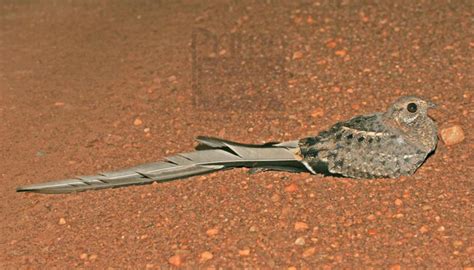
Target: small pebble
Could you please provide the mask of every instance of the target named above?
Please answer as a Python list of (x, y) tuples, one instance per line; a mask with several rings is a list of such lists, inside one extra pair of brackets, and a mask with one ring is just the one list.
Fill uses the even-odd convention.
[(298, 190), (298, 186), (294, 183), (291, 184), (285, 187), (285, 192), (290, 193), (296, 192)]
[(393, 217), (399, 219), (399, 218), (403, 218), (405, 216), (401, 213), (400, 213), (393, 215)]
[(307, 223), (303, 222), (296, 222), (294, 225), (294, 229), (297, 231), (303, 231), (308, 229), (309, 227)]
[(305, 258), (306, 258), (311, 256), (315, 254), (316, 252), (316, 248), (314, 247), (313, 247), (306, 249), (303, 253), (302, 255), (304, 259)]
[(305, 239), (302, 237), (298, 237), (295, 241), (294, 243), (297, 245), (301, 246), (305, 245)]
[(452, 242), (453, 246), (456, 248), (458, 248), (462, 246), (463, 244), (463, 242), (459, 240), (456, 240)]
[(212, 253), (208, 251), (205, 251), (201, 253), (200, 257), (201, 262), (204, 262), (209, 260), (213, 258), (213, 254)]
[(389, 268), (389, 270), (400, 270), (401, 268), (402, 267), (398, 264), (393, 264), (395, 265), (391, 265)]
[(297, 24), (301, 24), (301, 23), (303, 19), (301, 16), (298, 16), (294, 17), (294, 22)]
[(469, 254), (474, 254), (474, 246), (469, 246), (471, 247), (466, 248), (466, 252)]
[(440, 135), (444, 143), (449, 146), (452, 145), (457, 144), (463, 141), (465, 138), (464, 132), (461, 126), (457, 125), (447, 128), (445, 128), (440, 131)]
[(312, 111), (311, 116), (314, 118), (316, 118), (324, 116), (324, 110), (321, 108), (316, 108), (316, 109)]
[(80, 259), (84, 260), (88, 258), (88, 254), (84, 253), (83, 252), (80, 256)]
[(242, 256), (249, 256), (250, 252), (250, 249), (242, 249), (244, 250), (239, 250), (239, 255)]
[(429, 205), (425, 205), (421, 208), (425, 211), (427, 211), (432, 209), (433, 208)]
[(394, 202), (395, 205), (398, 206), (402, 206), (403, 202), (402, 200), (397, 198)]
[(346, 50), (337, 50), (335, 53), (336, 55), (342, 57), (346, 56), (347, 52)]
[(89, 260), (93, 261), (97, 259), (98, 256), (94, 254), (89, 256)]
[(377, 234), (377, 230), (375, 229), (368, 229), (367, 233), (370, 235), (376, 235)]
[(210, 228), (212, 229), (208, 229), (206, 232), (207, 235), (210, 236), (214, 236), (218, 234), (219, 230), (216, 228)]
[(139, 118), (136, 118), (133, 123), (135, 126), (138, 126), (142, 125), (143, 121)]
[(301, 59), (303, 57), (303, 53), (301, 51), (297, 51), (293, 53), (292, 59), (294, 60)]
[(429, 231), (429, 227), (425, 225), (424, 225), (420, 227), (419, 231), (422, 233), (427, 233)]
[(59, 220), (59, 224), (62, 225), (66, 224), (66, 220), (64, 218), (60, 218)]
[(173, 255), (175, 256), (171, 256), (168, 260), (169, 263), (174, 266), (179, 267), (183, 264), (183, 258), (179, 255)]
[(367, 216), (367, 219), (371, 221), (374, 221), (376, 218), (376, 216), (372, 214), (371, 214)]
[(352, 104), (351, 107), (353, 110), (359, 110), (360, 109), (360, 105), (358, 104)]
[(337, 44), (336, 42), (331, 40), (332, 41), (327, 42), (326, 45), (327, 48), (334, 48), (338, 45)]

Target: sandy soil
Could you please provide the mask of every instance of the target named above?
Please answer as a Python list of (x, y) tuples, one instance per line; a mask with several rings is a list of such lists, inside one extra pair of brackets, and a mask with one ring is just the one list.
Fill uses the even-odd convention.
[[(472, 5), (467, 1), (368, 1), (363, 5), (349, 1), (208, 1), (28, 1), (3, 0), (0, 4), (0, 215), (0, 269), (61, 269), (82, 268), (105, 269), (165, 269), (174, 267), (212, 269), (246, 268), (309, 269), (373, 268), (380, 269), (474, 269), (474, 218), (473, 209), (474, 129)], [(466, 132), (466, 140), (449, 148), (440, 142), (437, 151), (414, 176), (391, 180), (354, 180), (275, 172), (250, 175), (241, 169), (160, 184), (66, 195), (17, 194), (14, 189), (20, 185), (126, 167), (160, 159), (167, 155), (192, 149), (196, 135), (210, 135), (250, 143), (289, 140), (317, 133), (337, 121), (359, 114), (382, 110), (397, 97), (406, 94), (425, 96), (440, 105), (433, 114), (442, 129), (458, 123)]]

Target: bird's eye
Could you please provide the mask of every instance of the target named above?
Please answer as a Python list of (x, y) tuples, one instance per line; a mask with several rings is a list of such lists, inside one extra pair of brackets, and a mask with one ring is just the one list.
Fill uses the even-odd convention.
[(417, 105), (414, 103), (409, 103), (407, 106), (407, 110), (412, 113), (415, 113), (417, 110)]

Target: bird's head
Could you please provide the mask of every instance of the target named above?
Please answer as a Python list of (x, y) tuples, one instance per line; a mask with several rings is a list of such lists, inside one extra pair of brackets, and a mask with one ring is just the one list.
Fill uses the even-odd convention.
[(405, 96), (400, 98), (392, 104), (384, 115), (387, 124), (390, 125), (396, 129), (403, 132), (405, 138), (422, 147), (427, 151), (431, 151), (435, 149), (437, 144), (437, 125), (428, 115), (428, 110), (436, 106), (434, 103), (414, 96)]
[(418, 125), (423, 122), (428, 118), (428, 109), (433, 108), (437, 105), (429, 101), (420, 98), (415, 96), (405, 96), (400, 98), (391, 105), (386, 114), (386, 116), (396, 121), (398, 125), (403, 126), (409, 127), (413, 127)]

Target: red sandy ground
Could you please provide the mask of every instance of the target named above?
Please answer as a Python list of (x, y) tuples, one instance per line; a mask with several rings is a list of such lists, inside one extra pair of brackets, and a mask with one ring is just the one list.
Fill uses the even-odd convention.
[[(467, 1), (384, 1), (362, 5), (347, 1), (303, 1), (297, 4), (290, 1), (165, 1), (7, 1), (0, 2), (0, 195), (0, 269), (136, 268), (151, 269), (180, 267), (209, 269), (248, 268), (328, 269), (353, 268), (402, 269), (415, 268), (474, 269), (473, 199), (474, 139), (472, 5)], [(397, 97), (406, 94), (425, 96), (440, 105), (433, 115), (442, 129), (459, 123), (467, 134), (464, 142), (448, 147), (441, 142), (436, 152), (414, 176), (390, 180), (354, 180), (275, 172), (248, 175), (241, 169), (160, 184), (64, 195), (15, 194), (16, 186), (126, 167), (161, 159), (167, 155), (192, 149), (196, 135), (211, 135), (248, 143), (290, 140), (317, 133), (337, 121), (359, 114), (382, 110)]]

